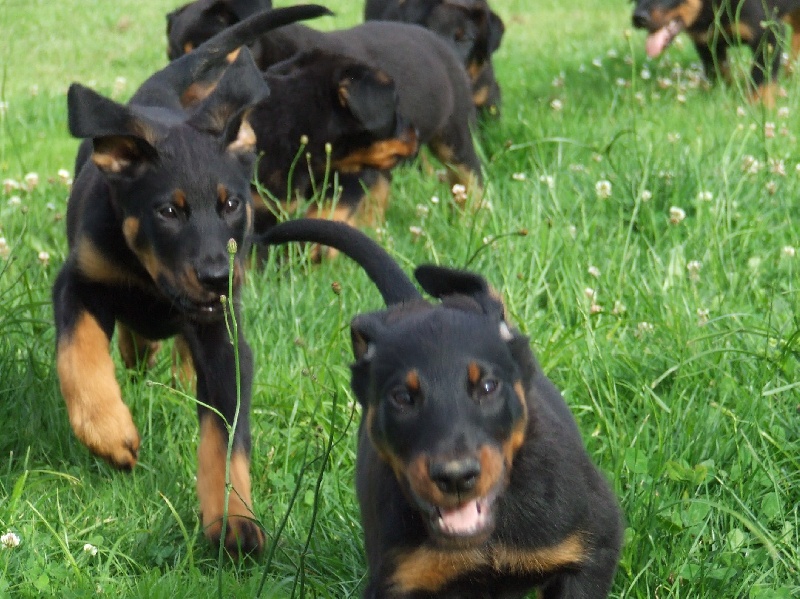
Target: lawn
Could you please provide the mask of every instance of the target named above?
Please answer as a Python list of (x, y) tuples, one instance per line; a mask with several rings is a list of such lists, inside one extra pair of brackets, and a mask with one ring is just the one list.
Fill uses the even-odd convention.
[[(785, 94), (773, 111), (746, 102), (744, 84), (750, 54), (737, 51), (733, 85), (708, 88), (699, 73), (695, 51), (684, 37), (656, 62), (645, 59), (643, 33), (630, 30), (631, 4), (625, 0), (492, 0), (508, 29), (494, 63), (505, 94), (501, 119), (482, 123), (476, 132), (487, 180), (483, 209), (462, 211), (453, 205), (446, 185), (414, 164), (397, 171), (385, 223), (371, 231), (409, 272), (423, 261), (478, 270), (503, 292), (511, 319), (529, 336), (537, 356), (572, 408), (590, 454), (610, 480), (626, 516), (625, 546), (612, 597), (788, 599), (800, 595), (800, 145), (800, 83), (782, 77)], [(72, 434), (56, 379), (50, 286), (66, 253), (64, 214), (77, 143), (66, 131), (66, 87), (77, 80), (121, 101), (165, 61), (165, 15), (179, 0), (0, 0), (0, 180), (0, 300), (0, 534), (16, 534), (18, 547), (0, 545), (0, 597), (105, 595), (127, 597), (357, 597), (364, 583), (365, 565), (353, 485), (355, 436), (359, 414), (349, 387), (349, 319), (382, 304), (362, 272), (344, 257), (314, 267), (299, 250), (250, 274), (244, 294), (244, 328), (256, 359), (252, 420), (254, 508), (267, 534), (267, 551), (259, 558), (235, 563), (209, 547), (199, 525), (195, 487), (197, 428), (194, 399), (171, 385), (169, 350), (151, 371), (131, 375), (119, 367), (118, 377), (143, 439), (139, 464), (131, 474), (119, 473), (89, 453)], [(322, 29), (359, 23), (361, 3), (330, 0), (338, 16), (319, 20)]]

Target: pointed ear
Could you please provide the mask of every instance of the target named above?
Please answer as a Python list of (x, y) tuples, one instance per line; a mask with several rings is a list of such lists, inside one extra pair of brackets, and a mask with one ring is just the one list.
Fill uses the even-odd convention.
[(351, 339), (354, 356), (357, 362), (361, 363), (370, 361), (374, 355), (375, 349), (375, 345), (382, 334), (385, 330), (385, 313), (381, 312), (356, 315), (351, 322)]
[(192, 126), (200, 130), (221, 136), (223, 145), (231, 151), (239, 153), (254, 151), (256, 138), (254, 131), (245, 118), (248, 109), (269, 95), (269, 87), (254, 62), (251, 54), (247, 47), (242, 47), (233, 63), (228, 67), (213, 92), (198, 105), (188, 122)]
[(228, 0), (228, 3), (232, 12), (237, 16), (239, 20), (243, 20), (248, 17), (258, 12), (264, 11), (272, 8), (272, 2), (269, 0)]
[(483, 277), (472, 272), (441, 267), (433, 265), (421, 265), (415, 271), (415, 277), (425, 291), (434, 297), (441, 299), (450, 296), (466, 296), (475, 301), (486, 314), (497, 316), (500, 320), (504, 320), (505, 309), (502, 300)]
[(142, 169), (156, 160), (158, 155), (155, 145), (163, 133), (158, 125), (139, 115), (127, 106), (116, 103), (79, 84), (71, 84), (68, 93), (68, 119), (69, 129), (72, 135), (79, 138), (92, 138), (94, 149), (91, 159), (105, 174), (133, 177), (140, 173)]
[(397, 104), (395, 84), (391, 78), (381, 71), (365, 68), (348, 68), (337, 74), (335, 83), (336, 91), (340, 105), (348, 110), (361, 124), (365, 130), (382, 137), (391, 136), (394, 131), (397, 119)]

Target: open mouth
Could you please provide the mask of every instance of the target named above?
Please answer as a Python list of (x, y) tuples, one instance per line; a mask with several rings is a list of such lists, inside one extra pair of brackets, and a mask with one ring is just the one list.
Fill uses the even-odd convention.
[(447, 508), (435, 506), (430, 506), (427, 511), (429, 528), (433, 536), (446, 543), (469, 544), (482, 543), (494, 528), (494, 516), (493, 511), (494, 497), (478, 497), (470, 500), (454, 508)]
[(646, 42), (646, 53), (649, 58), (656, 58), (671, 44), (674, 39), (684, 28), (683, 20), (676, 18), (671, 20), (668, 24), (656, 30), (649, 33)]

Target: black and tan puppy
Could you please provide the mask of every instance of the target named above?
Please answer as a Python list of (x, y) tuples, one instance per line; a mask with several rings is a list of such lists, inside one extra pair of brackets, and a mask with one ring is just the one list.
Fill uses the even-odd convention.
[(260, 12), (272, 8), (272, 0), (195, 0), (184, 5), (167, 14), (167, 49), (168, 57), (173, 60), (189, 52), (220, 32), (224, 29)]
[[(248, 110), (270, 91), (247, 50), (228, 67), (225, 56), (263, 29), (328, 13), (326, 8), (312, 5), (262, 13), (229, 29), (148, 79), (125, 106), (74, 83), (68, 93), (69, 129), (74, 136), (91, 140), (91, 149), (73, 187), (67, 210), (68, 257), (54, 284), (53, 301), (57, 334), (57, 370), (72, 429), (89, 450), (121, 469), (130, 469), (137, 463), (140, 439), (128, 407), (123, 403), (110, 352), (110, 343), (116, 324), (122, 356), (128, 366), (148, 358), (156, 340), (180, 334), (189, 346), (196, 370), (200, 436), (197, 483), (205, 535), (219, 542), (225, 505), (228, 428), (235, 422), (230, 472), (231, 488), (225, 545), (231, 552), (257, 550), (263, 546), (263, 534), (252, 518), (249, 467), (250, 444), (249, 415), (252, 360), (249, 347), (239, 331), (237, 356), (229, 339), (221, 295), (229, 296), (228, 308), (237, 314), (243, 260), (249, 246), (253, 219), (250, 186), (256, 140), (247, 118)], [(213, 92), (189, 114), (182, 108), (180, 97), (188, 85), (221, 67), (227, 70)], [(238, 249), (230, 267), (228, 244), (231, 239)], [(237, 399), (237, 362), (242, 387)], [(229, 278), (233, 279), (233, 295), (229, 295)]]
[(495, 78), (491, 56), (499, 48), (505, 29), (502, 19), (490, 8), (487, 0), (366, 0), (365, 19), (396, 21), (418, 24), (431, 30), (448, 40), (461, 59), (468, 73), (472, 86), (473, 101), (478, 108), (491, 114), (498, 114), (501, 100), (500, 87)]
[(727, 50), (732, 45), (746, 44), (753, 51), (753, 64), (750, 77), (752, 87), (751, 99), (763, 101), (768, 106), (774, 105), (776, 94), (775, 84), (780, 66), (784, 33), (783, 21), (792, 26), (791, 60), (795, 60), (800, 52), (800, 0), (638, 0), (632, 16), (633, 26), (649, 31), (645, 48), (649, 57), (654, 58), (661, 54), (681, 31), (686, 31), (695, 45), (707, 76), (713, 80), (719, 71), (726, 79), (728, 75)]
[[(285, 204), (312, 197), (318, 193), (326, 177), (331, 185), (335, 180), (341, 191), (334, 206), (329, 209), (319, 204), (311, 205), (308, 214), (341, 220), (352, 224), (365, 221), (372, 223), (379, 218), (387, 198), (388, 186), (382, 173), (391, 169), (401, 160), (415, 155), (418, 147), (416, 130), (400, 113), (395, 83), (382, 71), (350, 57), (319, 50), (310, 50), (267, 69), (263, 76), (271, 89), (270, 96), (256, 105), (250, 116), (257, 134), (258, 180), (271, 196)], [(262, 231), (275, 223), (278, 211), (269, 205), (267, 210), (258, 210), (256, 230)], [(370, 197), (370, 202), (362, 202), (365, 191)]]
[(612, 491), (585, 451), (576, 423), (558, 390), (543, 373), (531, 351), (528, 339), (507, 323), (503, 303), (478, 274), (432, 266), (419, 267), (414, 274), (423, 288), (441, 302), (425, 302), (396, 263), (376, 243), (357, 231), (330, 221), (298, 220), (276, 225), (264, 238), (265, 243), (314, 242), (335, 247), (358, 262), (376, 284), (389, 308), (356, 316), (350, 325), (354, 355), (351, 386), (363, 409), (358, 441), (357, 484), (369, 569), (366, 598), (414, 598), (489, 599), (519, 597), (536, 587), (545, 599), (599, 599), (608, 595), (617, 565), (622, 535), (621, 514)]

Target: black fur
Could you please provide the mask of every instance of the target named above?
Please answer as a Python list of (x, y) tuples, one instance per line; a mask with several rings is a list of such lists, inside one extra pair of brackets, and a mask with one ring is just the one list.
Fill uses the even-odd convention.
[(418, 267), (415, 274), (422, 287), (441, 302), (429, 304), (383, 249), (361, 233), (334, 222), (302, 220), (279, 224), (258, 241), (273, 244), (296, 240), (333, 246), (358, 262), (377, 285), (389, 307), (384, 310), (357, 315), (350, 324), (354, 355), (351, 385), (363, 409), (358, 443), (357, 487), (370, 575), (364, 597), (479, 599), (521, 597), (535, 586), (545, 598), (598, 599), (608, 595), (616, 568), (622, 537), (621, 514), (612, 491), (585, 451), (575, 421), (561, 395), (540, 368), (530, 349), (528, 339), (507, 324), (502, 302), (479, 274), (431, 266)]

